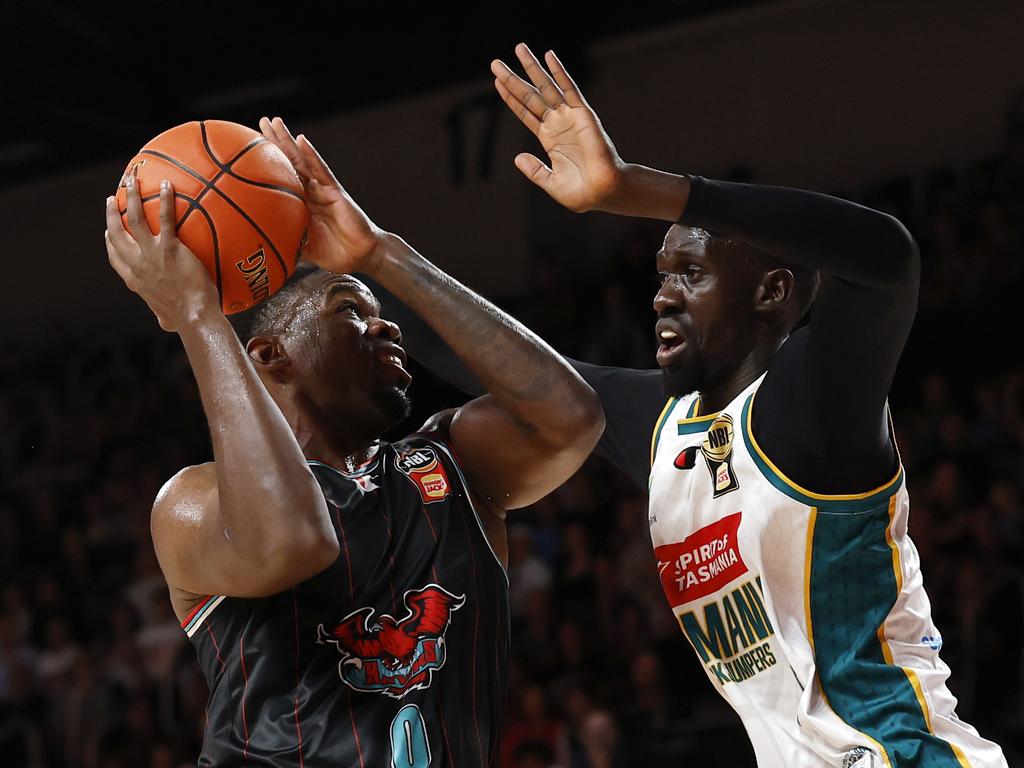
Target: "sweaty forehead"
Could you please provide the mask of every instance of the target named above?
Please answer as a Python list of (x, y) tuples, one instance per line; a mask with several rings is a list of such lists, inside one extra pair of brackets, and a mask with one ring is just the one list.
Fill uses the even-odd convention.
[(351, 275), (318, 271), (305, 278), (289, 298), (287, 305), (282, 306), (280, 312), (286, 318), (285, 323), (287, 327), (293, 330), (304, 327), (313, 327), (326, 304), (337, 294), (358, 295), (371, 307), (371, 313), (379, 316), (380, 310), (379, 302), (366, 285)]
[(351, 275), (327, 273), (311, 293), (319, 296), (323, 302), (328, 301), (331, 297), (340, 293), (352, 293), (360, 295), (374, 310), (378, 315), (380, 310), (380, 303), (369, 288), (360, 280)]
[(683, 226), (677, 224), (670, 227), (664, 239), (663, 245), (658, 255), (663, 258), (670, 257), (677, 252), (689, 252), (704, 253), (711, 239), (709, 233), (702, 229)]

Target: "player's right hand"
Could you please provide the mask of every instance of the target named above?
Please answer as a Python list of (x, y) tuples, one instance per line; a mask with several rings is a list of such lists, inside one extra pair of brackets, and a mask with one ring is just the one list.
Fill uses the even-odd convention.
[(617, 212), (616, 195), (622, 184), (625, 165), (596, 115), (553, 51), (544, 55), (551, 74), (545, 70), (525, 43), (520, 43), (514, 50), (532, 84), (525, 81), (500, 60), (493, 60), (491, 66), (497, 91), (518, 119), (538, 138), (549, 157), (550, 167), (532, 154), (523, 153), (514, 158), (517, 168), (558, 202), (575, 212), (598, 210)]
[(221, 312), (218, 292), (209, 274), (201, 262), (177, 237), (175, 229), (174, 191), (169, 181), (163, 181), (160, 191), (160, 233), (154, 236), (144, 216), (141, 199), (134, 179), (129, 175), (126, 186), (128, 230), (124, 226), (114, 197), (107, 197), (105, 242), (110, 264), (129, 288), (144, 299), (165, 331), (178, 331), (210, 309)]
[(373, 275), (385, 240), (385, 234), (358, 205), (344, 188), (311, 142), (302, 133), (295, 139), (282, 119), (262, 117), (259, 123), (263, 135), (287, 156), (303, 185), (310, 219), (302, 254), (302, 258), (330, 271), (341, 273), (362, 272)]

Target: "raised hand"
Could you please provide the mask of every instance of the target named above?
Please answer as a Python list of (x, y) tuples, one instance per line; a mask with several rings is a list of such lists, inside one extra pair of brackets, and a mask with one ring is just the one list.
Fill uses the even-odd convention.
[(524, 153), (514, 158), (517, 168), (558, 202), (573, 211), (605, 210), (616, 211), (615, 199), (621, 185), (624, 164), (597, 117), (553, 51), (545, 53), (546, 71), (527, 46), (521, 42), (514, 50), (531, 83), (526, 82), (499, 60), (494, 60), (491, 65), (497, 91), (516, 116), (540, 141), (549, 158), (550, 167), (532, 154)]
[(301, 134), (295, 139), (280, 117), (269, 119), (263, 116), (258, 123), (265, 137), (283, 151), (291, 162), (304, 186), (310, 219), (302, 258), (333, 272), (371, 272), (371, 264), (378, 252), (384, 232), (373, 223), (343, 188), (321, 156), (305, 136)]
[(187, 323), (200, 317), (204, 311), (221, 311), (218, 293), (210, 274), (196, 256), (179, 241), (175, 229), (174, 191), (169, 181), (164, 181), (160, 187), (159, 234), (153, 235), (143, 214), (142, 203), (134, 178), (129, 174), (126, 184), (128, 230), (124, 226), (114, 197), (107, 197), (105, 242), (110, 264), (131, 290), (142, 297), (156, 316), (161, 327), (166, 331), (179, 331)]

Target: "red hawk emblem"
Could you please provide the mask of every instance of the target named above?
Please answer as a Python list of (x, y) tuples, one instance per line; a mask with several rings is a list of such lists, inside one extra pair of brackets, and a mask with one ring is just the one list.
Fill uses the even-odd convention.
[(369, 606), (350, 613), (333, 629), (327, 632), (322, 624), (318, 628), (318, 643), (333, 643), (343, 657), (339, 665), (339, 674), (344, 682), (356, 690), (379, 692), (399, 699), (410, 691), (429, 686), (433, 671), (442, 668), (445, 658), (444, 635), (451, 621), (451, 614), (465, 604), (465, 595), (455, 596), (435, 583), (421, 589), (407, 591), (403, 598), (408, 614), (400, 620), (384, 613), (374, 620), (375, 610)]

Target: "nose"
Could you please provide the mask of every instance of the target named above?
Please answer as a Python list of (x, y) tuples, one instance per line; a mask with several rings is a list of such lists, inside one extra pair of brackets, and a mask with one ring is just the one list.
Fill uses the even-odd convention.
[(669, 315), (681, 312), (683, 308), (682, 298), (680, 292), (674, 288), (672, 279), (670, 276), (661, 286), (654, 297), (653, 306), (654, 310), (659, 317), (663, 317)]
[(395, 323), (379, 317), (370, 319), (367, 326), (367, 331), (368, 335), (377, 338), (385, 339), (396, 344), (401, 344), (402, 335), (399, 326)]

